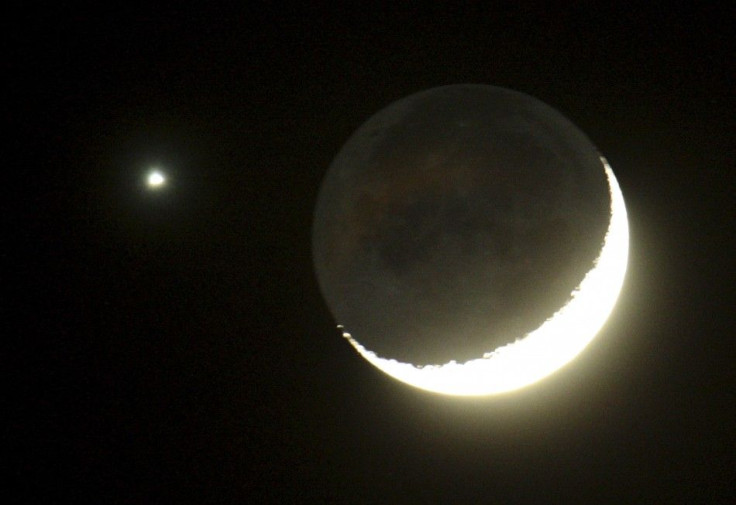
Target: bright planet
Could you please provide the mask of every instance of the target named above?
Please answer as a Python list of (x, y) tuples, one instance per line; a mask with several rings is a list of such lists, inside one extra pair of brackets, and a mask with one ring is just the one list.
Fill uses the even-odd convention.
[(166, 182), (166, 178), (164, 174), (159, 170), (154, 169), (149, 172), (146, 177), (146, 182), (147, 186), (151, 189), (157, 189), (162, 187)]
[(452, 395), (486, 395), (511, 391), (533, 383), (553, 373), (577, 356), (599, 332), (615, 305), (623, 283), (628, 257), (628, 225), (624, 200), (611, 167), (583, 132), (553, 108), (526, 94), (499, 87), (480, 85), (451, 85), (423, 91), (394, 102), (367, 120), (347, 141), (328, 168), (317, 199), (312, 232), (313, 261), (320, 289), (345, 338), (367, 361), (394, 378), (421, 389)]

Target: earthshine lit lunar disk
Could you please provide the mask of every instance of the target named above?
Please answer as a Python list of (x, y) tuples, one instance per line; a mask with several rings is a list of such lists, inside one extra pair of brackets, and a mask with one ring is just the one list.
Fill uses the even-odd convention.
[(586, 135), (559, 112), (529, 95), (499, 87), (461, 84), (430, 89), (400, 99), (373, 115), (351, 136), (334, 159), (322, 183), (313, 221), (312, 252), (319, 287), (345, 338), (363, 358), (388, 375), (407, 384), (436, 393), (465, 396), (497, 394), (512, 391), (541, 380), (574, 359), (598, 333), (612, 311), (621, 290), (628, 261), (628, 224), (624, 201), (612, 169)]
[(348, 332), (342, 333), (363, 358), (385, 373), (402, 382), (432, 392), (460, 396), (479, 396), (509, 392), (534, 383), (553, 373), (576, 357), (598, 333), (612, 311), (621, 290), (627, 266), (629, 240), (628, 223), (624, 200), (613, 172), (605, 159), (601, 158), (609, 183), (611, 199), (611, 216), (603, 247), (593, 269), (589, 271), (580, 285), (573, 293), (571, 301), (537, 329), (519, 340), (490, 352), (480, 358), (462, 363), (451, 362), (440, 365), (429, 365), (421, 367), (378, 356), (358, 343)]

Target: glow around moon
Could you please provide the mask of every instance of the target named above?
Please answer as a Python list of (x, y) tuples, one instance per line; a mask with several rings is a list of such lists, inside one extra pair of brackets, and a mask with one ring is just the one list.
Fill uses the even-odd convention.
[(451, 361), (445, 364), (418, 366), (379, 356), (364, 347), (343, 328), (343, 335), (363, 358), (385, 373), (400, 381), (424, 390), (450, 395), (471, 396), (489, 395), (512, 391), (534, 383), (548, 376), (575, 358), (594, 338), (607, 320), (615, 305), (622, 287), (628, 260), (629, 237), (627, 215), (623, 197), (613, 172), (605, 159), (601, 159), (608, 180), (611, 203), (610, 208), (610, 221), (600, 253), (592, 268), (571, 295), (570, 301), (535, 330), (512, 343), (489, 351), (479, 358), (462, 363)]

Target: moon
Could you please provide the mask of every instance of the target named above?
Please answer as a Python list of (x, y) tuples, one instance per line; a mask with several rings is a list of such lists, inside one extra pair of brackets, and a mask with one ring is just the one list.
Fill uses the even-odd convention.
[(313, 222), (312, 248), (315, 271), (323, 296), (346, 340), (370, 363), (392, 377), (420, 389), (450, 395), (488, 395), (512, 391), (543, 379), (568, 363), (590, 343), (610, 315), (621, 290), (628, 260), (628, 224), (624, 200), (612, 169), (590, 140), (559, 112), (531, 96), (504, 88), (478, 85), (455, 85), (431, 89), (398, 100), (373, 116), (350, 137), (331, 164), (320, 188)]

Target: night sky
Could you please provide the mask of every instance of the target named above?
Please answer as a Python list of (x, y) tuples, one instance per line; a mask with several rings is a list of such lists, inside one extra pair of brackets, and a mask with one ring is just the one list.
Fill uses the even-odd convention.
[[(624, 8), (382, 9), (372, 4), (321, 11), (244, 2), (236, 9), (153, 8), (146, 4), (97, 10), (34, 7), (5, 14), (5, 134), (2, 362), (5, 387), (1, 458), (9, 503), (179, 504), (184, 503), (511, 503), (662, 504), (731, 503), (736, 494), (735, 167), (734, 12), (724, 7), (676, 7), (674, 3)], [(555, 107), (584, 131), (611, 163), (626, 199), (631, 237), (629, 268), (620, 300), (603, 331), (575, 361), (541, 383), (500, 397), (458, 399), (426, 393), (394, 381), (363, 361), (340, 335), (316, 285), (310, 251), (311, 220), (320, 182), (340, 146), (368, 117), (391, 102), (422, 89), (457, 83), (492, 84), (528, 93)], [(156, 165), (168, 174), (168, 186), (152, 193), (142, 184), (147, 170)]]

